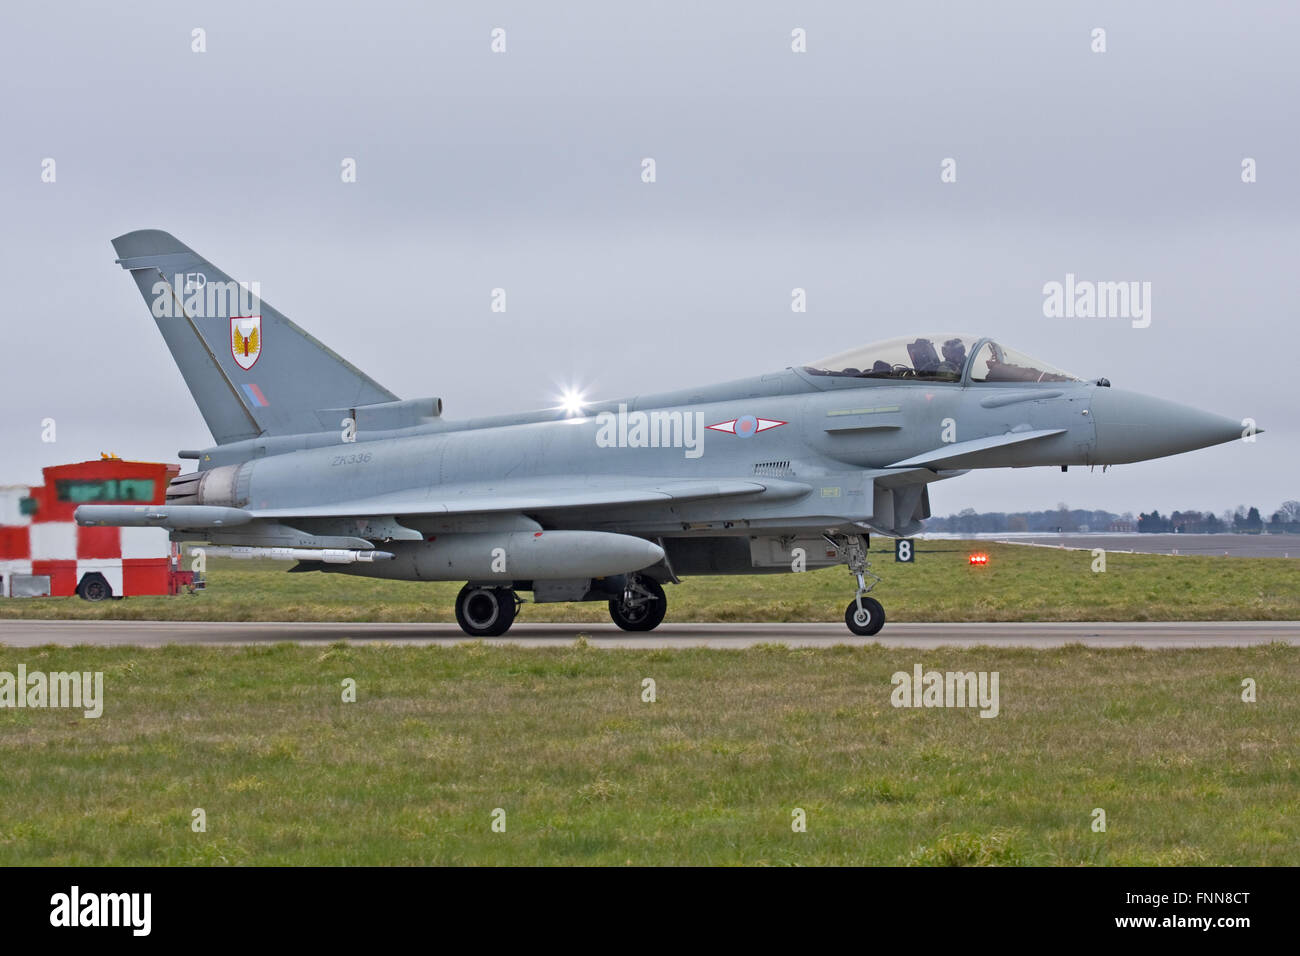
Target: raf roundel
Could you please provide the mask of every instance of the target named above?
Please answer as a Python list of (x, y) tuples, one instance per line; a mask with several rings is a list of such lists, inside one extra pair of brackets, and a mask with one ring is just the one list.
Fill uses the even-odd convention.
[(761, 418), (749, 415), (707, 426), (708, 429), (719, 431), (745, 438), (750, 437), (757, 433), (762, 432), (788, 423), (784, 421)]

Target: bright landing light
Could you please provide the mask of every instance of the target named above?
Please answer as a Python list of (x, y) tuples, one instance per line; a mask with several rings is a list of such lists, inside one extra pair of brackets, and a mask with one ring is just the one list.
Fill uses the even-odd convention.
[(575, 388), (567, 388), (561, 393), (559, 408), (565, 412), (566, 416), (573, 417), (581, 415), (586, 403), (582, 392)]

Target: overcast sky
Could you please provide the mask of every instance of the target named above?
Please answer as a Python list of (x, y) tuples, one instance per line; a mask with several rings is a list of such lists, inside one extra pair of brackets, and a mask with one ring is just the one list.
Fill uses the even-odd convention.
[[(0, 139), (0, 273), (9, 302), (0, 339), (0, 483), (37, 483), (40, 467), (111, 452), (160, 462), (211, 440), (134, 285), (113, 261), (110, 238), (146, 226), (168, 230), (233, 276), (260, 282), (263, 298), (402, 397), (441, 395), (448, 418), (548, 406), (569, 382), (602, 399), (748, 376), (894, 336), (949, 329), (991, 335), (1079, 374), (1260, 423), (1267, 435), (1165, 460), (1102, 470), (977, 472), (931, 490), (935, 513), (1070, 506), (1130, 510), (1276, 505), (1300, 494), (1295, 411), (1300, 384), (1300, 327), (1297, 323), (1300, 5), (1292, 3), (505, 3), (160, 3), (5, 4), (0, 20), (4, 134)], [(1087, 280), (1151, 282), (1151, 326), (1136, 330), (1127, 319), (1045, 318), (1043, 286), (1070, 273)], [(791, 313), (792, 288), (807, 289), (808, 313)], [(507, 289), (508, 312), (488, 310), (494, 287)], [(357, 183), (340, 181), (343, 158), (356, 158)], [(42, 419), (57, 420), (57, 443), (42, 444)], [(641, 182), (642, 158), (655, 158), (657, 182)], [(791, 52), (793, 29), (807, 30), (807, 53)], [(941, 162), (956, 159), (957, 182), (940, 182)], [(1258, 182), (1242, 183), (1242, 159), (1255, 159)], [(506, 53), (489, 49), (495, 27), (506, 30)], [(206, 30), (206, 53), (192, 52), (193, 28)], [(56, 182), (41, 182), (43, 159), (56, 160)], [(1105, 29), (1105, 53), (1092, 52), (1096, 27)]]

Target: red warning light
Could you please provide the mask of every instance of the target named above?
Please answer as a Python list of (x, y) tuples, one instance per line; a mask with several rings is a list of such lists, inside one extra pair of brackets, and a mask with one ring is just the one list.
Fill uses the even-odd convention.
[(975, 566), (983, 566), (988, 564), (988, 554), (980, 552), (978, 553), (974, 553), (969, 556), (969, 564)]

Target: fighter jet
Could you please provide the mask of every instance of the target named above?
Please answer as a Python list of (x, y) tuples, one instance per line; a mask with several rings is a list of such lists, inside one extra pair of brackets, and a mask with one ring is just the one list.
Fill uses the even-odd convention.
[(421, 581), (465, 581), (454, 606), (460, 627), (474, 638), (504, 634), (518, 615), (524, 591), (536, 602), (606, 601), (613, 621), (627, 631), (650, 631), (663, 620), (667, 606), (664, 586), (686, 576), (794, 572), (845, 564), (856, 588), (844, 620), (854, 634), (874, 635), (886, 620), (868, 561), (870, 535), (913, 536), (931, 513), (929, 486), (977, 468), (1114, 465), (1172, 455), (1240, 438), (1240, 422), (1077, 377), (985, 336), (951, 333), (904, 336), (750, 378), (569, 408), (455, 420), (444, 417), (441, 398), (398, 398), (205, 259), (164, 231), (142, 229), (113, 239), (118, 263), (133, 276), (216, 444), (178, 453), (198, 468), (171, 481), (164, 505), (81, 505), (78, 524), (167, 528), (173, 540), (204, 543), (209, 554), (295, 559), (293, 570)]

